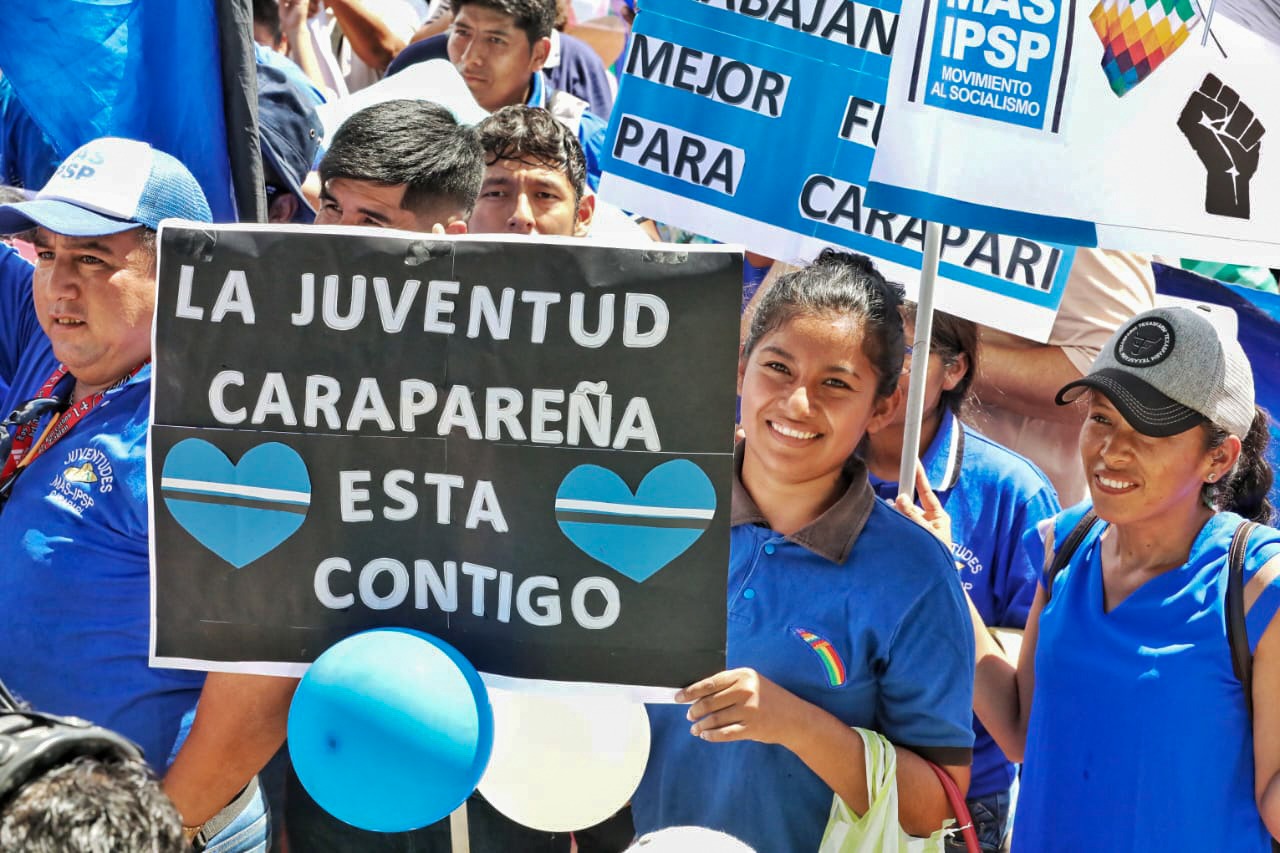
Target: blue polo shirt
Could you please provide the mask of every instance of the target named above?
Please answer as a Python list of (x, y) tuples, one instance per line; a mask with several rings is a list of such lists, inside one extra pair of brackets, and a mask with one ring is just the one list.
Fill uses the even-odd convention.
[[(153, 767), (162, 771), (177, 737), (182, 718), (196, 703), (204, 674), (148, 667), (150, 612), (146, 457), (150, 370), (147, 366), (127, 383), (111, 391), (60, 440), (39, 456), (20, 476), (0, 514), (0, 608), (5, 612), (3, 641), (0, 645), (0, 676), (10, 689), (39, 710), (79, 716), (116, 730), (140, 744)], [(48, 340), (37, 322), (31, 299), (31, 266), (5, 246), (0, 252), (0, 370), (12, 384), (0, 407), (6, 413), (36, 395), (58, 365)]]
[[(728, 593), (727, 668), (750, 667), (806, 701), (823, 708), (851, 726), (870, 728), (938, 763), (967, 764), (974, 736), (970, 726), (974, 657), (972, 628), (951, 559), (936, 538), (873, 497), (861, 461), (850, 463), (850, 485), (843, 497), (812, 524), (788, 537), (772, 531), (737, 477), (734, 482)], [(723, 831), (762, 851), (812, 851), (818, 848), (834, 797), (832, 789), (785, 747), (754, 742), (709, 743), (689, 734), (686, 705), (649, 705), (653, 742), (646, 773), (632, 801), (636, 829), (641, 834), (670, 826), (697, 825)]]
[[(1035, 661), (1035, 685), (1014, 837), (1014, 850), (1041, 853), (1092, 850), (1240, 853), (1267, 853), (1270, 844), (1254, 798), (1254, 741), (1241, 684), (1233, 674), (1224, 611), (1228, 546), (1241, 518), (1221, 512), (1210, 519), (1195, 538), (1187, 564), (1147, 581), (1109, 612), (1104, 612), (1099, 539), (1108, 525), (1098, 522), (1054, 581), (1052, 597), (1041, 614)], [(1253, 649), (1280, 606), (1280, 531), (1259, 527), (1250, 538), (1245, 564), (1246, 601), (1257, 592), (1245, 620)], [(1055, 524), (1055, 538), (1064, 538), (1086, 507), (1065, 511)], [(1028, 551), (1044, 551), (1038, 533), (1032, 531)]]
[[(988, 626), (1023, 628), (1035, 593), (1040, 566), (1027, 552), (1022, 534), (1061, 510), (1055, 491), (1045, 475), (1030, 461), (975, 431), (945, 410), (933, 441), (920, 458), (941, 505), (951, 517), (954, 556), (964, 587)], [(969, 799), (1008, 790), (1017, 772), (975, 716), (972, 722), (976, 736)], [(869, 475), (876, 495), (891, 502), (897, 496), (898, 484)]]

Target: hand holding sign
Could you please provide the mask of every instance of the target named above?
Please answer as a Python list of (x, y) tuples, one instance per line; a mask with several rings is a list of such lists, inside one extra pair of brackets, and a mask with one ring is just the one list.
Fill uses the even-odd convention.
[(693, 722), (691, 733), (707, 741), (720, 742), (751, 740), (763, 743), (786, 743), (794, 733), (803, 729), (807, 715), (806, 710), (813, 710), (813, 706), (748, 667), (719, 673), (689, 686), (676, 695), (677, 702), (693, 702), (687, 716)]
[(1209, 73), (1202, 82), (1199, 90), (1191, 94), (1178, 120), (1178, 127), (1187, 138), (1207, 170), (1205, 209), (1208, 213), (1246, 219), (1250, 218), (1249, 184), (1259, 164), (1260, 140), (1266, 131), (1249, 106), (1242, 102), (1235, 91), (1221, 82), (1215, 75)]

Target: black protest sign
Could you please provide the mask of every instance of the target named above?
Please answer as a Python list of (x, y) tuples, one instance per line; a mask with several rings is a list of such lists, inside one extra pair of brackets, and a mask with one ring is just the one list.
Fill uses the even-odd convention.
[(722, 668), (741, 254), (721, 249), (621, 249), (586, 241), (458, 240), (375, 231), (166, 226), (161, 233), (151, 456), (156, 663), (268, 672), (295, 672), (339, 639), (365, 628), (398, 625), (428, 631), (458, 647), (480, 671), (515, 677), (677, 687)]

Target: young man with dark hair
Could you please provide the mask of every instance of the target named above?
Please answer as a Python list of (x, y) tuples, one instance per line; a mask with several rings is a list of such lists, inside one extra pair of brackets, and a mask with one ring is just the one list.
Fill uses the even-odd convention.
[(509, 233), (572, 236), (583, 237), (589, 232), (595, 209), (595, 196), (587, 192), (585, 159), (580, 145), (572, 133), (545, 110), (518, 105), (502, 108), (476, 127), (485, 153), (486, 171), (474, 211), (469, 221), (469, 230), (474, 233)]
[(565, 92), (552, 90), (541, 71), (550, 52), (550, 36), (556, 16), (555, 0), (451, 0), (454, 17), (448, 41), (448, 57), (463, 77), (476, 101), (486, 110), (495, 111), (505, 106), (520, 104), (547, 109), (576, 135), (584, 151), (589, 182), (593, 188), (598, 184), (601, 156), (607, 122), (589, 112), (586, 102)]
[(323, 187), (315, 224), (360, 225), (439, 233), (464, 233), (484, 172), (483, 153), (474, 130), (460, 125), (447, 108), (430, 102), (404, 99), (382, 102), (354, 113), (338, 130), (318, 168)]

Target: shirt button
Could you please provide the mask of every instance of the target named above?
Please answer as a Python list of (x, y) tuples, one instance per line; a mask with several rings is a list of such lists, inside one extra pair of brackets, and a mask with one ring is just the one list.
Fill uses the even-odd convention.
[(750, 600), (754, 598), (756, 593), (753, 588), (746, 588), (742, 594), (744, 599)]
[(765, 545), (763, 549), (765, 554), (772, 556), (776, 551), (776, 546), (771, 543)]

